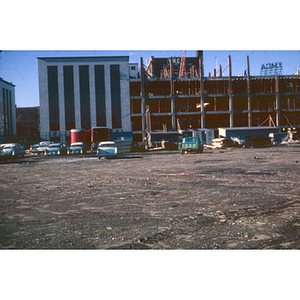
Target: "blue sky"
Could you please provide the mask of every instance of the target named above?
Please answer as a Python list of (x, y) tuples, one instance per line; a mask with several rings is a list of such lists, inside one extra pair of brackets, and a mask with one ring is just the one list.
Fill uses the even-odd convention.
[[(144, 62), (152, 55), (159, 57), (181, 56), (183, 50), (187, 50), (187, 56), (196, 56), (196, 50), (204, 50), (204, 70), (205, 76), (220, 64), (225, 69), (228, 63), (228, 55), (231, 55), (233, 76), (242, 74), (247, 66), (247, 55), (249, 55), (251, 75), (259, 75), (261, 66), (266, 63), (283, 62), (283, 74), (294, 74), (300, 66), (300, 54), (296, 27), (292, 26), (299, 18), (295, 3), (254, 0), (250, 2), (218, 1), (195, 2), (186, 0), (182, 3), (154, 0), (150, 2), (123, 1), (87, 1), (82, 5), (69, 1), (52, 0), (51, 5), (35, 0), (27, 1), (5, 1), (1, 7), (3, 12), (0, 19), (1, 32), (0, 47), (0, 77), (15, 84), (16, 102), (18, 107), (39, 105), (37, 57), (50, 56), (77, 56), (128, 55), (131, 62), (140, 62), (140, 57), (144, 57)], [(228, 76), (228, 68), (223, 75)], [(72, 48), (77, 51), (65, 51)], [(186, 13), (181, 14), (182, 8)], [(159, 48), (163, 51), (154, 51)], [(99, 49), (104, 51), (93, 51)]]
[[(247, 67), (247, 55), (249, 55), (251, 75), (259, 75), (261, 66), (266, 63), (283, 62), (283, 74), (294, 74), (300, 66), (299, 42), (297, 44), (297, 31), (293, 25), (299, 17), (294, 2), (290, 6), (287, 0), (284, 5), (280, 2), (253, 0), (250, 4), (233, 1), (186, 1), (178, 4), (173, 1), (161, 1), (141, 2), (137, 5), (133, 0), (96, 2), (87, 0), (85, 5), (74, 4), (74, 2), (53, 0), (50, 5), (36, 0), (20, 1), (17, 7), (15, 1), (5, 1), (2, 6), (3, 12), (14, 11), (14, 23), (10, 13), (2, 13), (0, 20), (2, 28), (0, 43), (0, 77), (15, 84), (16, 102), (18, 107), (39, 105), (37, 57), (50, 56), (91, 56), (128, 55), (131, 62), (140, 62), (140, 57), (144, 57), (144, 63), (152, 55), (159, 57), (181, 56), (183, 50), (187, 50), (187, 56), (196, 56), (196, 50), (204, 50), (204, 70), (205, 76), (220, 64), (225, 69), (228, 63), (228, 55), (231, 55), (233, 76), (242, 74)], [(182, 9), (186, 9), (184, 15), (180, 13)], [(228, 68), (223, 75), (228, 76)]]
[[(140, 57), (144, 58), (144, 65), (151, 55), (158, 57), (182, 56), (182, 50), (166, 51), (168, 50), (156, 51), (152, 50), (132, 51), (128, 50), (124, 51), (119, 50), (111, 51), (94, 51), (90, 50), (86, 51), (68, 51), (64, 50), (56, 51), (36, 51), (30, 50), (24, 51), (20, 50), (6, 51), (0, 52), (0, 75), (3, 79), (16, 85), (15, 90), (16, 105), (19, 107), (34, 106), (39, 106), (38, 75), (38, 70), (37, 57), (68, 56), (95, 56), (126, 55), (130, 57), (130, 62), (135, 63), (140, 63)], [(238, 74), (242, 74), (247, 67), (247, 55), (249, 55), (251, 76), (260, 75), (261, 65), (268, 63), (282, 62), (283, 70), (283, 74), (294, 74), (300, 66), (300, 51), (296, 50), (290, 51), (263, 51), (259, 50), (252, 51), (240, 50), (234, 51), (222, 50), (204, 50), (204, 67), (205, 77), (209, 72), (213, 73), (213, 69), (218, 65), (222, 65), (224, 71), (223, 75), (228, 76), (228, 69), (226, 69), (228, 62), (228, 56), (231, 55), (233, 76), (237, 76)], [(196, 56), (196, 50), (187, 50), (186, 55), (191, 57)]]

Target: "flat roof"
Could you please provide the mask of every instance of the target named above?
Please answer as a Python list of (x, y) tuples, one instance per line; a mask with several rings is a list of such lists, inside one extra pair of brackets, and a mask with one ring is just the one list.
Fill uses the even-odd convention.
[(280, 127), (266, 126), (253, 126), (251, 127), (220, 127), (217, 129), (221, 129), (229, 131), (238, 131), (243, 130), (241, 131), (252, 130), (271, 130), (269, 129), (278, 130), (279, 128)]
[(79, 56), (73, 57), (67, 56), (65, 57), (38, 57), (36, 58), (41, 60), (62, 61), (71, 61), (75, 60), (88, 61), (111, 61), (129, 61), (129, 56)]
[(0, 77), (0, 81), (1, 81), (14, 87), (15, 87), (15, 85), (11, 83), (4, 80)]

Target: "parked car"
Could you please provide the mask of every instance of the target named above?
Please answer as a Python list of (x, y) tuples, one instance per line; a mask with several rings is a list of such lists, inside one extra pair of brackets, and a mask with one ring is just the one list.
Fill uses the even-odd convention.
[(51, 143), (47, 149), (45, 151), (45, 155), (63, 155), (67, 154), (67, 148), (65, 144), (59, 143)]
[(44, 141), (40, 142), (38, 147), (37, 147), (35, 151), (36, 151), (36, 153), (40, 154), (44, 154), (46, 150), (49, 146), (49, 145), (53, 143), (52, 141)]
[(100, 142), (94, 142), (93, 144), (92, 142), (91, 149), (93, 151), (97, 151), (97, 150), (99, 143)]
[(111, 141), (106, 141), (108, 142), (103, 142), (99, 143), (98, 150), (97, 148), (97, 153), (99, 160), (101, 157), (110, 158), (117, 158), (117, 151), (118, 153), (117, 147), (115, 143)]
[(182, 142), (181, 141), (178, 145), (178, 149), (181, 150), (182, 154), (194, 152), (201, 153), (203, 152), (203, 145), (200, 141), (199, 137), (185, 137)]
[(37, 153), (38, 153), (39, 144), (32, 144), (34, 145), (30, 145), (30, 150), (29, 148), (30, 153), (34, 153), (32, 154)]
[(13, 158), (15, 158), (19, 156), (23, 157), (25, 154), (25, 148), (21, 145), (17, 143), (12, 143), (8, 144), (4, 144), (3, 147), (2, 152), (6, 153), (8, 157)]
[(7, 163), (7, 160), (8, 156), (5, 152), (1, 151), (4, 149), (2, 148), (4, 147), (0, 146), (0, 163)]
[(67, 154), (86, 154), (87, 152), (88, 147), (82, 142), (74, 142), (76, 143), (72, 143), (67, 151)]

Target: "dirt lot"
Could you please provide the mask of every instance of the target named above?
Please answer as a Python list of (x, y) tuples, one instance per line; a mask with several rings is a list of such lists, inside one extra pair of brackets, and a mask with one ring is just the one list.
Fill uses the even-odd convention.
[(1, 164), (0, 199), (0, 249), (300, 249), (300, 145), (267, 148), (253, 149), (238, 148), (210, 151), (206, 150), (201, 154), (182, 155), (178, 151), (142, 153), (132, 153), (114, 160), (104, 159), (99, 160), (96, 155), (51, 157), (33, 156), (12, 160), (7, 164)]

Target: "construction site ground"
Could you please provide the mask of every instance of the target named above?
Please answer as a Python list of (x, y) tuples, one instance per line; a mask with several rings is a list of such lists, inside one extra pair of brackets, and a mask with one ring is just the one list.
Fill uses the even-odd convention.
[(54, 157), (27, 155), (23, 158), (12, 159), (6, 164), (1, 164), (0, 199), (0, 249), (300, 249), (300, 144), (295, 145), (248, 149), (244, 148), (235, 148), (215, 150), (206, 150), (201, 154), (182, 154), (178, 151), (156, 151), (124, 154), (117, 159), (98, 159), (95, 154), (83, 156), (59, 156)]

